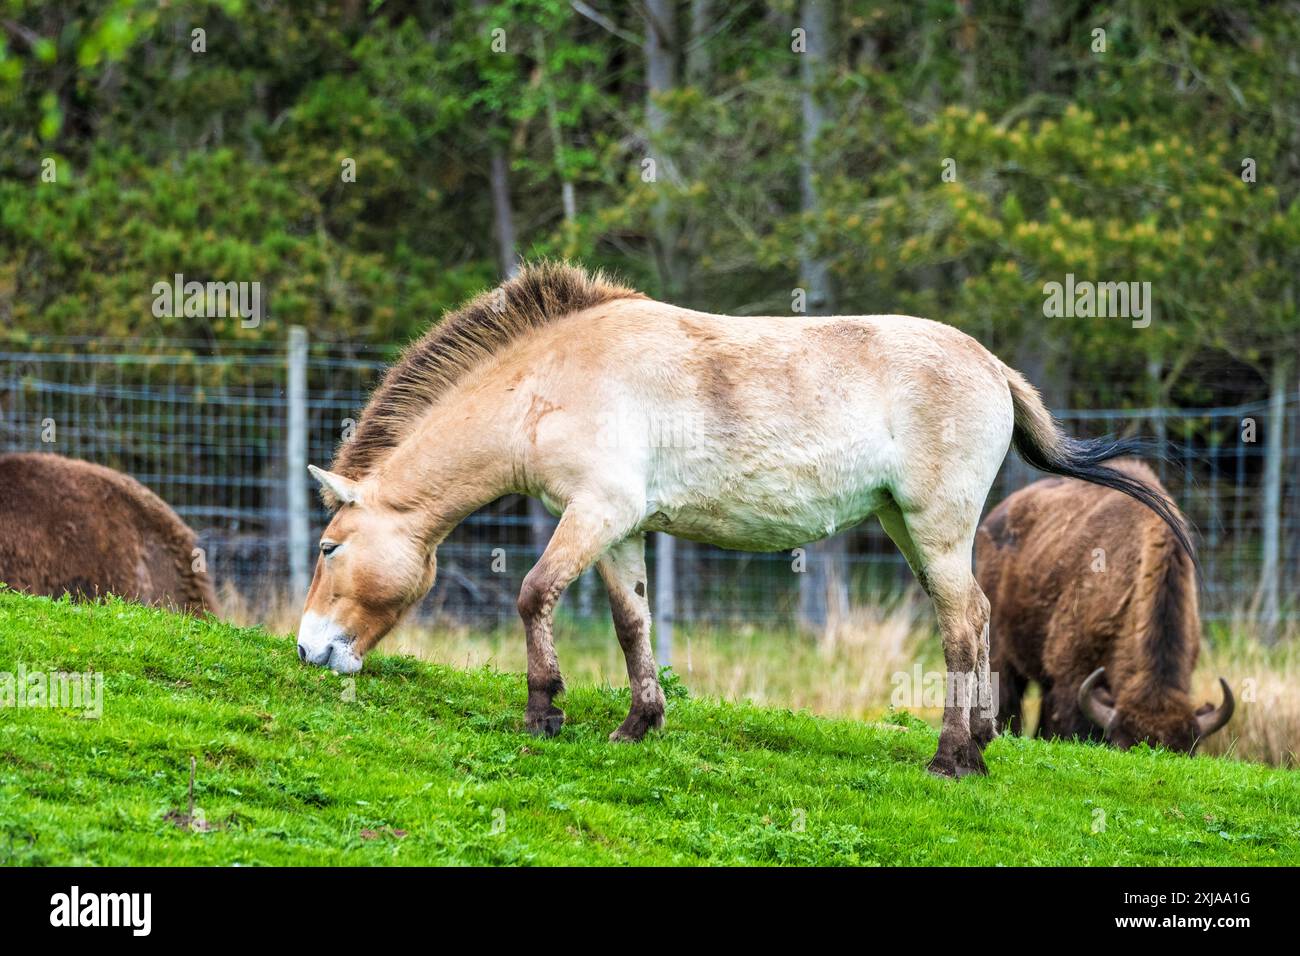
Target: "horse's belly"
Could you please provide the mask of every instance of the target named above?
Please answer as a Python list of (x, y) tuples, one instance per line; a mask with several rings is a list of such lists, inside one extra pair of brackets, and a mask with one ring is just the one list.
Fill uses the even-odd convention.
[(730, 549), (759, 552), (789, 550), (829, 536), (858, 524), (877, 510), (884, 502), (886, 494), (879, 490), (855, 490), (828, 497), (802, 496), (769, 497), (762, 494), (745, 495), (742, 486), (711, 497), (695, 496), (675, 507), (650, 505), (652, 509), (643, 530), (665, 531), (678, 537)]
[(676, 536), (737, 550), (774, 551), (791, 549), (827, 537), (861, 522), (886, 502), (891, 477), (897, 469), (897, 449), (879, 399), (846, 386), (843, 400), (820, 405), (815, 417), (781, 405), (743, 429), (734, 426), (716, 433), (705, 427), (702, 440), (686, 446), (660, 449), (648, 468), (646, 530), (663, 530)]

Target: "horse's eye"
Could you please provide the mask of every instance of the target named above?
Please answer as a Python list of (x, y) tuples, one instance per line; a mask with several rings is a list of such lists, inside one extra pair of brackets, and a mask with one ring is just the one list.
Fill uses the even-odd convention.
[(320, 553), (324, 556), (328, 557), (332, 553), (339, 547), (338, 543), (327, 541), (322, 541), (320, 544)]

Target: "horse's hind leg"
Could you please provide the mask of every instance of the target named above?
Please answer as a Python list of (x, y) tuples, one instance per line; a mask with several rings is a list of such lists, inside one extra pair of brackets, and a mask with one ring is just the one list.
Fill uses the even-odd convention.
[(651, 618), (646, 593), (645, 543), (643, 535), (634, 535), (611, 547), (596, 565), (608, 591), (611, 612), (617, 636), (625, 657), (631, 695), (631, 707), (627, 718), (610, 736), (611, 741), (640, 741), (649, 729), (662, 727), (665, 709), (664, 697), (658, 681), (656, 664), (650, 641)]
[(564, 712), (552, 703), (564, 688), (553, 641), (553, 611), (565, 588), (599, 557), (605, 549), (626, 534), (626, 525), (620, 527), (608, 507), (599, 503), (587, 505), (575, 501), (567, 507), (541, 558), (525, 577), (518, 601), (518, 609), (525, 626), (527, 646), (527, 673), (528, 697), (524, 725), (535, 735), (555, 736), (564, 722)]
[[(937, 753), (929, 765), (930, 772), (947, 777), (987, 773), (978, 742), (972, 734), (971, 709), (978, 704), (978, 688), (981, 669), (988, 666), (986, 651), (981, 663), (981, 648), (987, 637), (990, 607), (971, 570), (971, 556), (978, 509), (932, 506), (920, 511), (903, 512), (893, 505), (879, 514), (882, 525), (903, 552), (917, 577), (933, 601), (943, 637), (947, 692)], [(977, 719), (975, 729), (984, 732), (982, 721)]]
[(980, 599), (984, 599), (983, 625), (978, 633), (977, 644), (977, 692), (971, 708), (970, 723), (972, 738), (981, 751), (997, 734), (995, 721), (998, 711), (999, 699), (993, 688), (990, 664), (990, 618), (987, 600), (976, 583)]
[(956, 554), (947, 554), (927, 566), (927, 574), (943, 637), (947, 684), (947, 693), (938, 748), (929, 768), (932, 772), (945, 776), (962, 776), (973, 773), (987, 774), (975, 732), (984, 733), (984, 718), (972, 721), (971, 712), (977, 700), (980, 647), (988, 626), (989, 604), (969, 570), (969, 557), (963, 558)]

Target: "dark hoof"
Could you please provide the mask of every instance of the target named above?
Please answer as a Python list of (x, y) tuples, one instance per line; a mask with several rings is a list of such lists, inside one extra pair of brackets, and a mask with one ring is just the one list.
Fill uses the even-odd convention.
[(988, 776), (988, 771), (978, 745), (973, 739), (968, 745), (959, 752), (957, 762), (957, 774), (959, 778), (970, 775)]
[(525, 722), (528, 732), (535, 736), (555, 737), (559, 733), (563, 725), (565, 716), (563, 711), (552, 705), (546, 711), (539, 714), (527, 713)]
[(640, 712), (632, 711), (620, 726), (609, 735), (610, 742), (640, 742), (649, 730), (662, 727), (664, 722), (663, 712)]
[(957, 750), (956, 756), (941, 752), (937, 753), (928, 766), (929, 772), (937, 776), (952, 778), (960, 778), (971, 775), (988, 776), (988, 771), (978, 747), (973, 740)]
[(935, 776), (947, 778), (957, 778), (958, 774), (955, 762), (949, 757), (943, 757), (936, 755), (927, 766), (928, 772)]

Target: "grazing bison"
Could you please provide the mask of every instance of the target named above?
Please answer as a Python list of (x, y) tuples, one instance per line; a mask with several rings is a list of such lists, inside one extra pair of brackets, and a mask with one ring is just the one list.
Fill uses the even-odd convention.
[(48, 454), (23, 453), (0, 456), (0, 580), (16, 589), (53, 596), (68, 593), (87, 596), (112, 593), (131, 600), (174, 607), (193, 612), (216, 610), (216, 601), (208, 575), (192, 570), (195, 535), (162, 500), (130, 476), (95, 464)]
[[(1020, 734), (1022, 698), (1030, 679), (1039, 683), (1043, 696), (1038, 735), (1100, 739), (1124, 749), (1142, 741), (1190, 753), (1201, 739), (1226, 725), (1233, 711), (1233, 696), (1222, 677), (1223, 704), (1195, 709), (1189, 697), (1189, 683), (1199, 650), (1200, 634), (1195, 565), (1167, 524), (1146, 507), (1115, 491), (1073, 479), (1053, 478), (1036, 482), (1008, 497), (981, 523), (976, 540), (977, 579), (991, 601), (991, 665), (999, 680), (999, 724)], [(1113, 463), (1130, 476), (1169, 497), (1148, 466), (1131, 460)]]

